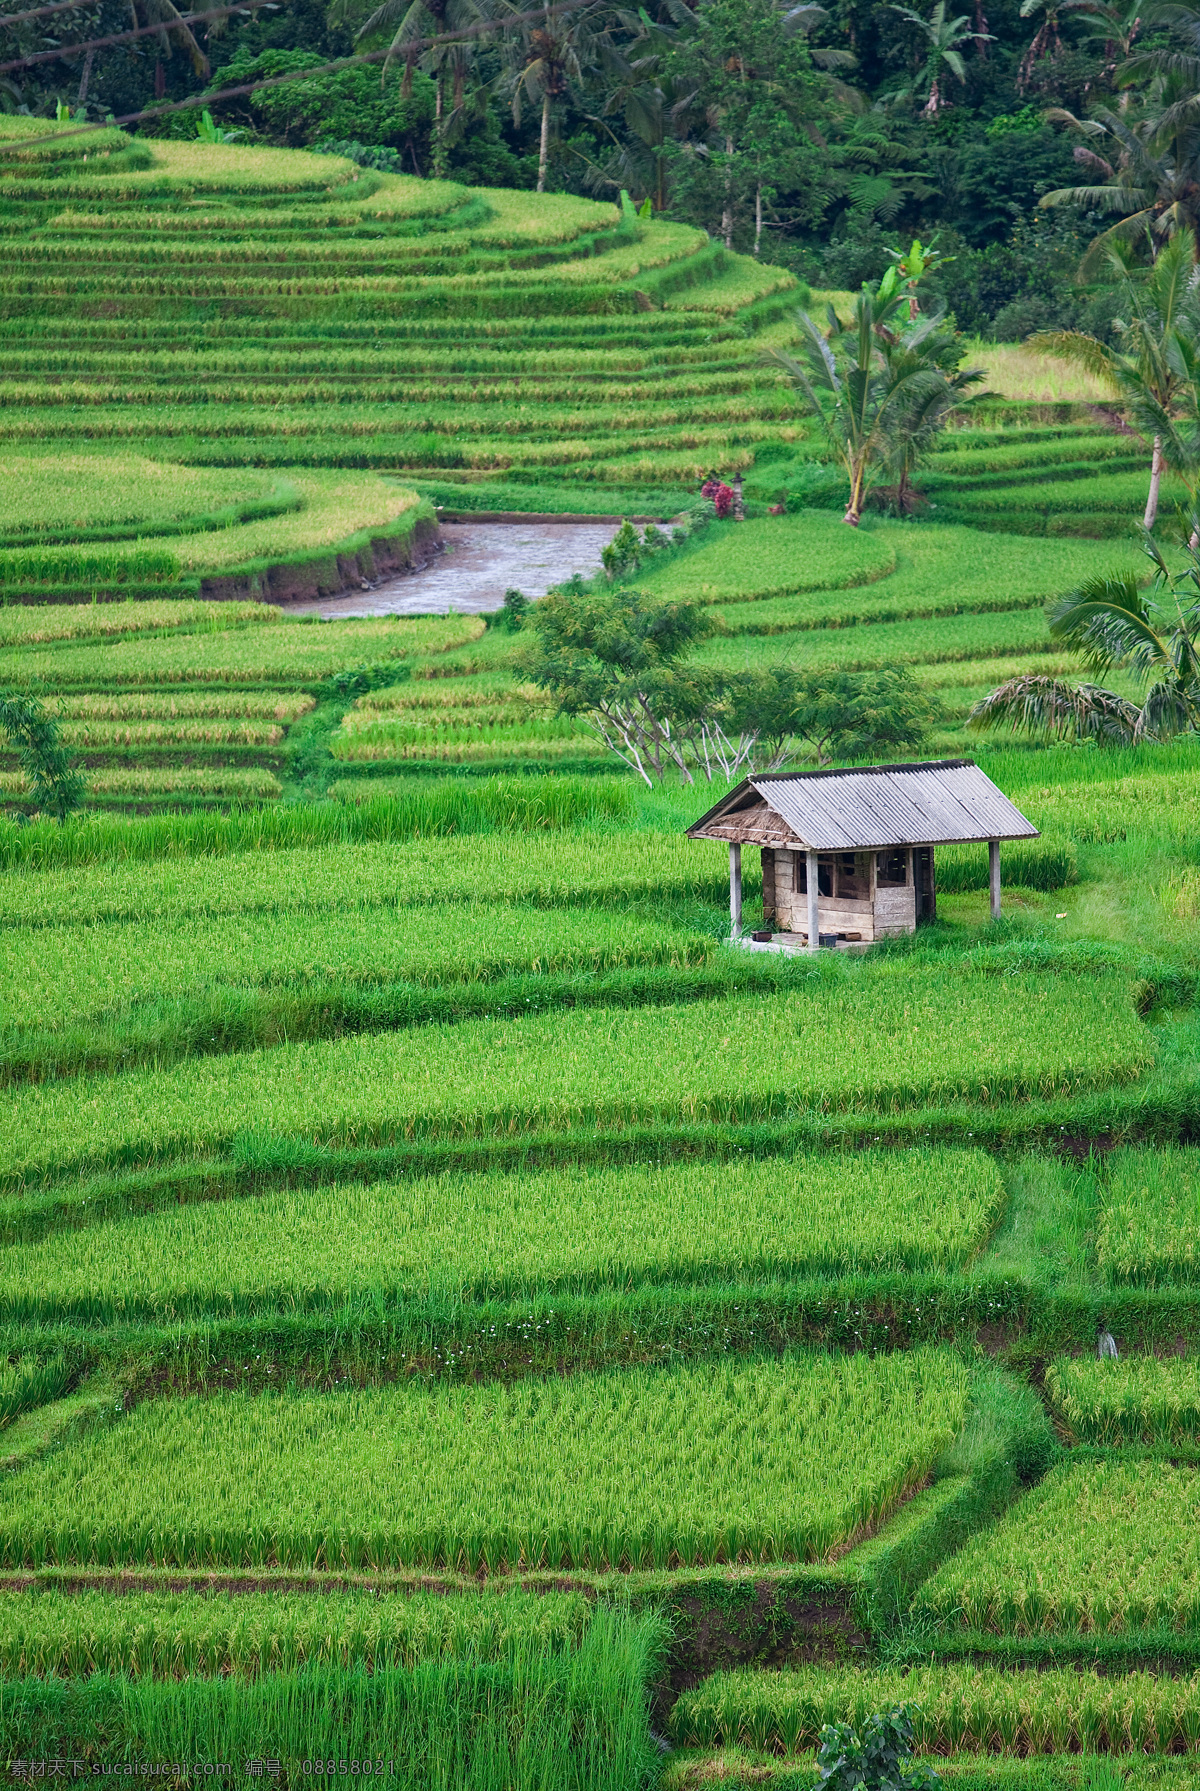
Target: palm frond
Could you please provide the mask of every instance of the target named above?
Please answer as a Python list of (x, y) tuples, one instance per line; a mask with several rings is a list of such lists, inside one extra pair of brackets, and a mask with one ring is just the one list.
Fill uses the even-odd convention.
[(1027, 674), (1008, 680), (975, 705), (968, 716), (968, 726), (977, 733), (1006, 724), (1014, 733), (1049, 734), (1066, 738), (1091, 739), (1126, 744), (1135, 741), (1142, 715), (1138, 706), (1102, 687), (1090, 684), (1075, 685), (1043, 674)]
[(1125, 666), (1143, 676), (1172, 665), (1168, 647), (1155, 628), (1144, 596), (1132, 575), (1098, 575), (1058, 600), (1049, 610), (1048, 623), (1052, 638), (1080, 652), (1088, 668), (1094, 670)]

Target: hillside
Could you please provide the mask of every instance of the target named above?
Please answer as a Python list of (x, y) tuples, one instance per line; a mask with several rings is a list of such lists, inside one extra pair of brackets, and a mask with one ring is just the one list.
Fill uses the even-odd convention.
[[(85, 811), (60, 824), (38, 815), (14, 740), (0, 771), (0, 1263), (0, 1759), (151, 1773), (190, 1761), (185, 1783), (382, 1776), (417, 1791), (809, 1790), (821, 1725), (912, 1704), (917, 1748), (960, 1791), (1157, 1791), (1194, 1782), (1200, 1733), (1200, 1573), (1194, 1539), (1200, 1442), (1195, 1236), (1200, 1203), (1197, 742), (1050, 746), (966, 733), (968, 708), (1004, 676), (1080, 665), (1048, 632), (1046, 603), (1100, 572), (1144, 573), (1130, 519), (1144, 498), (1144, 450), (1093, 397), (992, 397), (929, 458), (922, 518), (839, 521), (843, 490), (764, 350), (792, 339), (795, 283), (691, 231), (602, 204), (374, 174), (335, 156), (101, 135), (50, 143), (51, 126), (9, 117), (0, 210), (8, 257), (0, 282), (0, 691), (41, 700), (88, 781)], [(516, 671), (527, 634), (479, 615), (302, 619), (279, 605), (401, 576), (438, 550), (439, 510), (659, 515), (614, 585), (703, 610), (702, 670), (907, 668), (941, 706), (925, 749), (976, 758), (1040, 832), (1002, 849), (1003, 918), (991, 920), (985, 845), (937, 846), (937, 915), (912, 936), (809, 957), (730, 950), (727, 848), (683, 833), (726, 783), (643, 783)], [(719, 521), (695, 501), (700, 474), (743, 472), (747, 519)], [(765, 919), (758, 857), (745, 852), (745, 924)]]

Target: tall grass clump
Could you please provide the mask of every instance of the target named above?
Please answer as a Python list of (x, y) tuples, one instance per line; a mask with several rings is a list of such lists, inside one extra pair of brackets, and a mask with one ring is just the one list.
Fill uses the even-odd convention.
[(48, 822), (25, 825), (0, 821), (0, 869), (50, 870), (91, 863), (128, 862), (466, 834), (557, 830), (597, 822), (630, 822), (636, 810), (631, 786), (619, 779), (547, 776), (481, 780), (478, 784), (451, 778), (419, 785), (401, 795), (388, 795), (353, 804), (330, 802), (268, 810), (255, 808), (224, 813), (129, 818), (83, 815), (61, 828)]
[(508, 1660), (449, 1659), (375, 1671), (318, 1666), (255, 1678), (187, 1676), (177, 1681), (99, 1675), (82, 1681), (6, 1680), (0, 1687), (0, 1746), (8, 1757), (39, 1757), (39, 1749), (95, 1760), (147, 1763), (277, 1761), (299, 1783), (302, 1761), (380, 1761), (388, 1783), (420, 1791), (630, 1791), (651, 1782), (658, 1758), (648, 1724), (649, 1685), (664, 1642), (663, 1625), (653, 1616), (600, 1608), (575, 1649), (550, 1653), (529, 1649)]

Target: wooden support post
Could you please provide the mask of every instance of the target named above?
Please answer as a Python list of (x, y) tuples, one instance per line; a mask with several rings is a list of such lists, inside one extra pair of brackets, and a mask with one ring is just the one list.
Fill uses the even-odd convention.
[(1000, 841), (992, 838), (989, 842), (989, 880), (991, 915), (992, 921), (999, 920), (1001, 912)]
[(741, 847), (740, 843), (731, 842), (729, 848), (730, 886), (731, 939), (737, 940), (741, 935), (742, 909), (742, 884)]
[(819, 867), (818, 854), (810, 850), (807, 854), (808, 951), (815, 952), (819, 950)]

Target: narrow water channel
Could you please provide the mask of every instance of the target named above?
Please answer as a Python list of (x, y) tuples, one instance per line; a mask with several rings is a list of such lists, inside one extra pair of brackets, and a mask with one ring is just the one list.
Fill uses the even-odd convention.
[(371, 590), (355, 592), (338, 598), (286, 606), (289, 614), (341, 618), (461, 612), (474, 613), (500, 609), (506, 589), (515, 588), (534, 599), (576, 572), (589, 577), (601, 566), (601, 551), (617, 531), (613, 522), (569, 523), (531, 521), (515, 523), (479, 522), (442, 524), (442, 534), (447, 547), (423, 571), (385, 580)]

